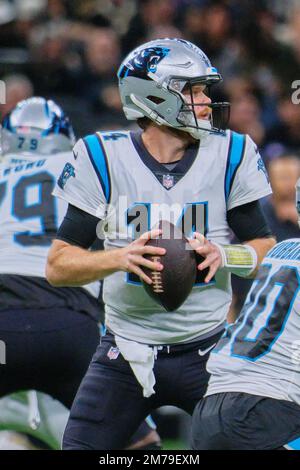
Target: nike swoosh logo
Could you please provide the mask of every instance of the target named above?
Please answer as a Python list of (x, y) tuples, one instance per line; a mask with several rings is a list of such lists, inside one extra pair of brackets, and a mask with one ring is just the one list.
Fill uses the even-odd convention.
[(204, 350), (199, 349), (198, 352), (200, 356), (204, 356), (205, 355), (216, 346), (217, 343), (214, 343), (213, 345)]

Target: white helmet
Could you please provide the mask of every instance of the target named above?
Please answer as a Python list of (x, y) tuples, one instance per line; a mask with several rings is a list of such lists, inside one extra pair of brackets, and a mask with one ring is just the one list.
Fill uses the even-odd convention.
[(71, 150), (75, 142), (74, 132), (68, 118), (60, 107), (54, 101), (39, 97), (32, 97), (18, 103), (14, 109), (7, 115), (3, 118), (1, 132), (1, 150), (3, 155), (10, 153), (25, 153), (52, 154)]
[[(130, 53), (121, 64), (118, 72), (120, 93), (124, 111), (128, 120), (135, 120), (142, 117), (147, 117), (160, 125), (164, 125), (187, 132), (195, 138), (199, 139), (209, 132), (218, 133), (225, 130), (229, 119), (230, 104), (226, 102), (213, 102), (208, 105), (212, 110), (210, 121), (196, 119), (195, 106), (203, 106), (203, 103), (194, 103), (192, 93), (192, 84), (205, 84), (209, 89), (212, 84), (219, 83), (222, 79), (216, 68), (212, 66), (204, 52), (192, 43), (181, 39), (167, 39), (154, 40), (140, 46)], [(188, 104), (182, 92), (183, 88), (188, 86), (191, 94), (191, 104)]]

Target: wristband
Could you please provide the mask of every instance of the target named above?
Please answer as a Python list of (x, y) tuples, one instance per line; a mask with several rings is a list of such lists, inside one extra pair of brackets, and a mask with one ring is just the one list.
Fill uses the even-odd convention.
[(213, 243), (219, 248), (221, 255), (222, 259), (222, 263), (221, 267), (241, 277), (246, 277), (250, 275), (255, 269), (257, 265), (257, 255), (255, 249), (249, 245), (245, 244), (245, 245), (234, 244), (230, 245), (222, 245), (217, 243)]

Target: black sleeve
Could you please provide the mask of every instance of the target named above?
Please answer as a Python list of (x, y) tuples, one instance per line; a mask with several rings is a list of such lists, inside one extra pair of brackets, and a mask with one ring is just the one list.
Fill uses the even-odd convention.
[(227, 220), (230, 227), (238, 239), (243, 242), (258, 238), (265, 238), (272, 237), (272, 234), (267, 222), (259, 201), (258, 200), (233, 208), (227, 212)]
[(56, 238), (65, 242), (85, 248), (90, 248), (94, 244), (97, 239), (96, 228), (98, 223), (100, 219), (87, 213), (76, 207), (70, 204), (69, 204), (67, 212), (61, 225), (58, 230)]

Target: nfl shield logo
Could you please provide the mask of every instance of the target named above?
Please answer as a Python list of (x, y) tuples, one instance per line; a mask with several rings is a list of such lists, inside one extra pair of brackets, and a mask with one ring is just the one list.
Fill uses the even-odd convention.
[(163, 175), (163, 186), (167, 189), (169, 189), (173, 187), (174, 183), (174, 176), (172, 176), (168, 174), (169, 175)]
[(114, 360), (118, 357), (120, 352), (118, 348), (116, 347), (111, 347), (108, 352), (107, 355), (107, 356), (110, 360)]

